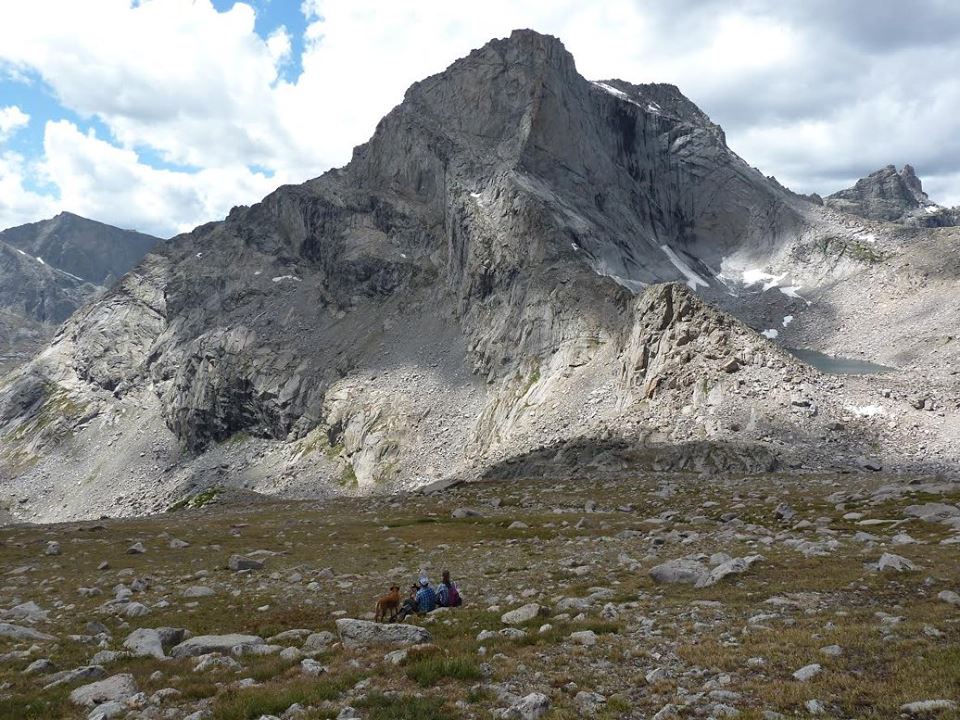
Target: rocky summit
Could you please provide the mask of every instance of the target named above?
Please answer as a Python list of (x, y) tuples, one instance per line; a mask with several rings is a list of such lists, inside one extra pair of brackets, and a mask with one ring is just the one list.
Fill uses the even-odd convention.
[(931, 201), (922, 188), (922, 184), (913, 167), (907, 163), (899, 172), (894, 165), (889, 165), (857, 181), (853, 187), (836, 192), (825, 199), (826, 204), (831, 207), (869, 219), (896, 222), (919, 227), (943, 227), (960, 225), (960, 208), (944, 208)]
[[(957, 230), (922, 230), (850, 215), (793, 193), (748, 165), (727, 146), (724, 132), (672, 85), (585, 80), (559, 39), (519, 30), (413, 85), (347, 165), (299, 186), (283, 186), (259, 203), (164, 243), (107, 292), (70, 317), (45, 351), (0, 382), (0, 474), (5, 504), (15, 518), (37, 521), (147, 513), (245, 492), (297, 497), (396, 491), (464, 479), (579, 474), (603, 477), (634, 469), (700, 473), (825, 472), (951, 473), (957, 466), (960, 440), (953, 319), (960, 310)], [(917, 200), (920, 182), (896, 175)]]

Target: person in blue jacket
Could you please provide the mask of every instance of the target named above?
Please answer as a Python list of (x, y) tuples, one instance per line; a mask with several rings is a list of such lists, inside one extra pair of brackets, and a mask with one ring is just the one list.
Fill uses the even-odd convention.
[(422, 575), (419, 580), (420, 588), (415, 597), (419, 613), (428, 613), (434, 610), (437, 605), (437, 599), (435, 591), (430, 585), (428, 578)]

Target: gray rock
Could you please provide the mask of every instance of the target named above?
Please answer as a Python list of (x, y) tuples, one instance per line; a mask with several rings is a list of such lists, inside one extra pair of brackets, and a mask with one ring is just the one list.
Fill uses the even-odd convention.
[(49, 612), (44, 610), (31, 600), (20, 604), (2, 613), (3, 617), (8, 619), (20, 621), (26, 620), (32, 623), (47, 621)]
[(319, 632), (310, 634), (303, 643), (302, 650), (305, 652), (316, 652), (325, 650), (328, 646), (336, 640), (336, 636), (332, 632), (326, 631)]
[(960, 607), (960, 595), (956, 592), (948, 590), (944, 590), (937, 594), (938, 599), (956, 607)]
[(924, 504), (907, 506), (903, 511), (904, 516), (909, 517), (914, 517), (927, 522), (937, 522), (952, 519), (950, 518), (960, 517), (960, 508), (943, 503), (926, 503)]
[(732, 575), (744, 573), (755, 563), (764, 559), (762, 555), (752, 555), (744, 557), (732, 559), (722, 563), (716, 567), (709, 571), (707, 575), (696, 583), (696, 587), (706, 587), (711, 586)]
[(306, 675), (312, 677), (318, 677), (319, 675), (327, 672), (327, 668), (311, 658), (306, 658), (301, 661), (301, 671)]
[(244, 556), (235, 554), (231, 556), (228, 561), (228, 565), (229, 569), (234, 571), (257, 570), (264, 568), (264, 562)]
[(143, 657), (153, 657), (159, 659), (165, 659), (166, 655), (164, 651), (162, 639), (160, 634), (156, 629), (148, 628), (139, 628), (130, 633), (123, 643), (123, 647), (129, 650), (134, 656)]
[(527, 695), (507, 709), (502, 716), (506, 720), (538, 720), (548, 712), (551, 704), (549, 698), (543, 694), (538, 692), (534, 692)]
[(461, 508), (457, 508), (450, 514), (454, 519), (475, 518), (479, 518), (483, 516), (477, 509), (462, 507)]
[(211, 588), (204, 586), (190, 586), (185, 589), (182, 594), (182, 597), (189, 599), (208, 597), (216, 595), (216, 592)]
[(47, 545), (45, 550), (45, 554), (49, 556), (57, 556), (61, 554), (61, 547), (59, 542), (55, 541), (50, 541)]
[(592, 646), (596, 644), (598, 640), (598, 637), (594, 631), (591, 630), (575, 631), (570, 635), (570, 639), (576, 644), (587, 646)]
[(111, 720), (114, 718), (119, 718), (126, 714), (129, 709), (126, 704), (116, 701), (108, 701), (95, 707), (88, 716), (86, 720)]
[(501, 615), (501, 622), (510, 625), (516, 625), (531, 621), (539, 617), (543, 617), (549, 615), (549, 609), (536, 603), (530, 603)]
[(136, 602), (130, 602), (125, 606), (124, 615), (129, 618), (137, 618), (145, 616), (150, 613), (150, 609), (142, 603)]
[(127, 673), (112, 676), (103, 680), (79, 687), (70, 693), (70, 701), (76, 705), (90, 707), (111, 701), (122, 702), (137, 694), (138, 690), (136, 683), (132, 675)]
[(5, 637), (14, 640), (45, 642), (53, 641), (57, 639), (55, 636), (40, 632), (34, 629), (20, 626), (8, 623), (0, 623), (0, 637)]
[(665, 562), (652, 568), (649, 573), (652, 579), (658, 583), (703, 585), (710, 576), (710, 571), (698, 561), (686, 559), (678, 559)]
[(368, 621), (346, 618), (341, 618), (336, 621), (337, 628), (343, 645), (348, 648), (356, 648), (380, 645), (413, 645), (432, 642), (432, 636), (426, 629), (417, 626), (402, 624), (381, 624)]
[(169, 655), (174, 658), (194, 657), (210, 653), (229, 653), (235, 648), (241, 648), (264, 644), (264, 640), (257, 636), (237, 634), (230, 634), (226, 635), (211, 635), (197, 636), (184, 641), (172, 648)]
[(41, 658), (30, 663), (23, 671), (24, 674), (48, 674), (54, 672), (56, 668), (55, 664), (50, 660), (46, 658)]
[(48, 681), (44, 688), (45, 690), (65, 684), (71, 684), (80, 680), (90, 680), (104, 678), (107, 674), (105, 669), (100, 665), (89, 665), (80, 667), (67, 671), (58, 672), (48, 677)]
[(142, 542), (136, 542), (126, 550), (127, 554), (144, 554), (146, 551), (146, 549)]
[(883, 553), (876, 565), (876, 569), (881, 572), (888, 571), (902, 572), (907, 571), (911, 571), (915, 569), (915, 565), (908, 559), (898, 555), (890, 553)]
[(907, 703), (901, 706), (900, 711), (908, 715), (923, 717), (937, 715), (943, 712), (952, 712), (958, 709), (957, 703), (951, 700), (943, 699), (932, 699)]
[(818, 675), (822, 670), (822, 666), (816, 663), (813, 663), (805, 666), (799, 669), (792, 674), (792, 677), (797, 680), (803, 682), (809, 681)]

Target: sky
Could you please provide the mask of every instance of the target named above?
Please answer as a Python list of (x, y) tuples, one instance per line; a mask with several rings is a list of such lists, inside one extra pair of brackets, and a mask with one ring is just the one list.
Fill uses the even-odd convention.
[(588, 78), (674, 83), (726, 130), (728, 143), (743, 159), (797, 191), (828, 194), (887, 164), (913, 164), (934, 202), (960, 206), (960, 3), (955, 0), (806, 0), (797, 3), (772, 0), (487, 0), (483, 3), (441, 0), (0, 0), (0, 229), (50, 217), (64, 210), (109, 223), (166, 237), (225, 216), (233, 205), (252, 204), (281, 184), (303, 181), (349, 161), (353, 147), (368, 140), (380, 118), (401, 100), (408, 85), (438, 71), (490, 39), (524, 26), (558, 36), (575, 57), (579, 71)]

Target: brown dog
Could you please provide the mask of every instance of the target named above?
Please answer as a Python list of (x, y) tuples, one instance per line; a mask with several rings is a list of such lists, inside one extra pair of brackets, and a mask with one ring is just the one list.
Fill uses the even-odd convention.
[(390, 614), (390, 620), (394, 620), (399, 609), (400, 599), (400, 587), (395, 585), (390, 587), (390, 592), (378, 599), (376, 604), (375, 621), (382, 622), (385, 618), (388, 610)]

